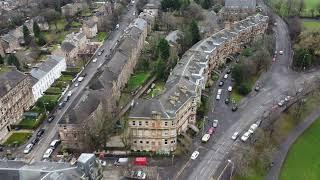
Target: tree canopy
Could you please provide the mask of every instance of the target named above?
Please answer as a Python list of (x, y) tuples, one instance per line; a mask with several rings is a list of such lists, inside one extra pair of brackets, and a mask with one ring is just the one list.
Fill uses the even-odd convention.
[(30, 32), (26, 25), (23, 25), (23, 35), (26, 46), (27, 45), (31, 42), (31, 37)]
[(21, 70), (21, 66), (20, 63), (14, 54), (10, 54), (8, 57), (8, 64), (10, 65), (12, 65), (17, 66), (15, 67), (19, 70)]

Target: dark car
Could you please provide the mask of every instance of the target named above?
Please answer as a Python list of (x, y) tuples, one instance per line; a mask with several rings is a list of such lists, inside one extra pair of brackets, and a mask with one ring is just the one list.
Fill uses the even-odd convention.
[(35, 137), (31, 142), (34, 146), (38, 141), (39, 143), (39, 137)]
[(45, 130), (45, 129), (40, 129), (37, 133), (37, 137), (40, 137), (44, 134)]
[(228, 98), (225, 99), (225, 104), (229, 104), (230, 103), (230, 99)]
[(226, 73), (229, 74), (231, 73), (231, 69), (228, 69)]
[(224, 85), (224, 81), (220, 81), (219, 84), (220, 87)]
[(55, 116), (53, 115), (52, 115), (48, 118), (47, 122), (50, 123), (54, 120)]
[(238, 107), (237, 105), (233, 105), (232, 107), (232, 111), (237, 111)]
[(1, 153), (4, 149), (4, 146), (2, 145), (0, 145), (0, 151)]

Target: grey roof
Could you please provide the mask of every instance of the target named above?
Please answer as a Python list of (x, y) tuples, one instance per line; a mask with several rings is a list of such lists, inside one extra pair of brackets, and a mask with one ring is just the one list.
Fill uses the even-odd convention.
[(28, 76), (25, 74), (15, 69), (5, 72), (0, 72), (0, 97), (2, 97), (7, 94), (10, 90), (16, 86)]
[(78, 170), (76, 166), (72, 166), (68, 163), (46, 162), (36, 162), (29, 164), (22, 161), (0, 161), (0, 179), (7, 180), (36, 180), (40, 179), (47, 180), (69, 180), (80, 179), (83, 173)]
[(183, 105), (185, 103), (197, 96), (199, 96), (199, 89), (204, 88), (205, 82), (207, 77), (205, 71), (208, 67), (209, 55), (214, 56), (218, 47), (223, 45), (237, 35), (238, 32), (246, 29), (262, 22), (266, 23), (269, 18), (265, 16), (259, 15), (251, 16), (234, 24), (233, 28), (229, 30), (227, 29), (222, 30), (203, 40), (197, 43), (185, 53), (171, 72), (166, 82), (164, 91), (159, 95), (150, 100), (139, 100), (132, 109), (129, 116), (131, 118), (137, 118), (141, 117), (150, 118), (151, 114), (155, 110), (162, 115), (163, 118), (175, 118), (176, 113)]
[(68, 123), (75, 124), (80, 124), (87, 120), (98, 107), (101, 103), (101, 99), (103, 95), (102, 91), (96, 90), (88, 90), (84, 92), (83, 93), (81, 97), (77, 103), (68, 113), (59, 123), (62, 124)]
[(138, 18), (134, 19), (134, 21), (129, 25), (131, 25), (140, 29), (140, 30), (144, 30), (146, 28), (147, 24), (146, 20), (145, 20), (141, 18)]
[(48, 57), (47, 55), (47, 60), (39, 65), (38, 67), (34, 68), (30, 71), (30, 75), (35, 78), (39, 80), (42, 78), (54, 68), (59, 62), (64, 60), (64, 57), (57, 56), (53, 55), (49, 55)]
[(225, 0), (225, 6), (226, 8), (237, 9), (255, 9), (256, 7), (256, 0)]
[(71, 52), (76, 46), (71, 43), (72, 42), (65, 41), (67, 42), (63, 42), (61, 46), (61, 49), (66, 52)]
[(176, 31), (171, 31), (166, 37), (165, 39), (170, 43), (168, 44), (174, 45), (172, 44), (176, 44), (178, 39), (179, 39), (179, 35), (182, 33), (178, 30), (174, 30)]
[(95, 158), (95, 155), (91, 153), (82, 153), (77, 160), (79, 162), (83, 164), (85, 164), (90, 160), (93, 158)]
[(112, 87), (112, 80), (113, 82), (116, 78), (116, 75), (108, 69), (106, 67), (103, 71), (99, 71), (92, 80), (90, 85), (90, 89), (96, 90), (103, 89), (111, 89)]
[(125, 54), (120, 50), (120, 51), (118, 50), (113, 56), (111, 60), (109, 62), (107, 66), (109, 70), (115, 74), (117, 77), (120, 74), (123, 68), (127, 62), (129, 58), (127, 58), (129, 57)]

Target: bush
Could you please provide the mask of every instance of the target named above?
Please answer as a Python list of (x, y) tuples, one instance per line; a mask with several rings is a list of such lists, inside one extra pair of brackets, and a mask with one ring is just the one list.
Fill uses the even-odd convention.
[(242, 95), (246, 95), (250, 93), (251, 89), (251, 85), (248, 83), (244, 82), (244, 83), (239, 84), (237, 87), (238, 92)]

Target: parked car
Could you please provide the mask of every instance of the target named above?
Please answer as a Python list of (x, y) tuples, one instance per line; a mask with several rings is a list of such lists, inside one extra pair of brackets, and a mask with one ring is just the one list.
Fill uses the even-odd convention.
[(36, 135), (38, 136), (36, 137), (40, 137), (44, 134), (45, 130), (46, 129), (42, 129), (38, 130), (38, 131)]
[(198, 151), (194, 151), (191, 156), (191, 159), (194, 160), (198, 157), (199, 153)]
[(220, 95), (222, 94), (222, 89), (218, 89), (217, 94)]
[(95, 58), (91, 61), (94, 63), (97, 62), (97, 58)]
[(47, 120), (48, 123), (50, 123), (54, 120), (55, 116), (53, 115), (49, 116), (49, 118)]
[(237, 111), (238, 107), (237, 104), (235, 104), (232, 106), (232, 110), (233, 112)]
[(254, 133), (254, 132), (258, 127), (258, 125), (254, 123), (254, 124), (251, 125), (248, 131), (248, 132), (253, 133)]
[(278, 106), (281, 107), (285, 104), (285, 100), (281, 100), (278, 102)]
[(225, 99), (225, 104), (229, 104), (230, 103), (230, 99), (228, 98)]
[(29, 143), (31, 144), (28, 144), (25, 148), (23, 152), (25, 153), (23, 154), (27, 154), (30, 153), (31, 149), (32, 151), (33, 145), (34, 144)]
[(258, 84), (256, 85), (254, 90), (258, 92), (260, 90), (260, 86)]
[(117, 30), (120, 26), (118, 23), (116, 26), (116, 28)]
[(40, 138), (39, 140), (39, 137), (35, 137), (31, 142), (34, 146), (38, 141), (39, 143)]
[(235, 132), (232, 136), (231, 138), (232, 140), (236, 140), (238, 138), (239, 134), (239, 132)]
[(204, 134), (204, 136), (202, 138), (202, 142), (206, 143), (206, 141), (207, 143), (210, 138), (210, 134)]
[(233, 91), (232, 90), (232, 86), (229, 86), (228, 89), (229, 92)]
[(285, 102), (288, 102), (291, 98), (291, 96), (286, 96), (288, 97), (285, 97), (284, 101), (285, 99)]
[(216, 128), (218, 125), (218, 123), (219, 121), (215, 119), (214, 121), (213, 119), (212, 127)]
[(55, 139), (57, 140), (53, 140), (50, 144), (50, 146), (53, 150), (54, 149), (58, 146), (61, 141), (60, 139)]
[(225, 74), (224, 77), (224, 79), (227, 79), (228, 78), (228, 74)]
[(51, 148), (47, 149), (43, 156), (43, 159), (51, 158), (50, 157), (52, 154), (53, 150), (54, 149)]
[(224, 81), (220, 81), (219, 84), (220, 87), (224, 85)]
[(83, 82), (81, 81), (85, 78), (81, 76), (77, 79), (78, 81), (79, 82)]
[(284, 52), (283, 51), (279, 51), (279, 54), (282, 55), (283, 55)]
[(75, 87), (78, 87), (79, 85), (79, 83), (75, 83)]
[(231, 73), (231, 69), (228, 69), (226, 73), (229, 74)]
[(210, 136), (211, 135), (214, 133), (214, 128), (212, 127), (210, 127), (207, 132)]
[(242, 135), (241, 140), (244, 142), (246, 142), (249, 137), (250, 137), (251, 133), (250, 132), (246, 132)]
[(216, 97), (216, 100), (220, 100), (221, 98), (222, 97), (218, 94)]

